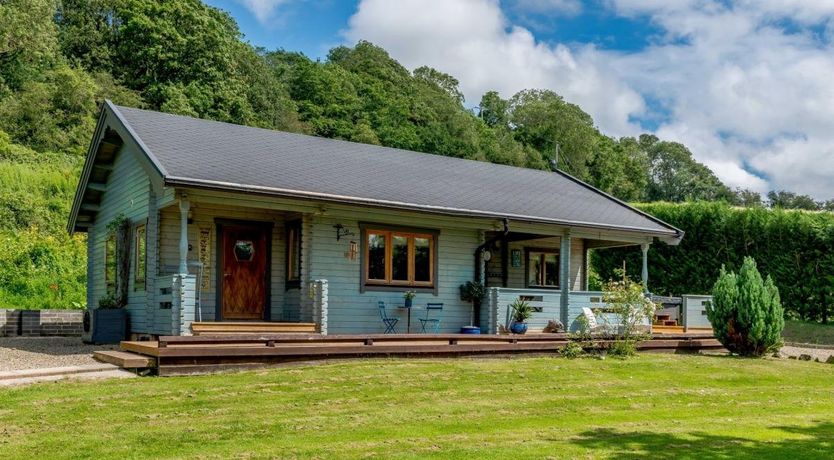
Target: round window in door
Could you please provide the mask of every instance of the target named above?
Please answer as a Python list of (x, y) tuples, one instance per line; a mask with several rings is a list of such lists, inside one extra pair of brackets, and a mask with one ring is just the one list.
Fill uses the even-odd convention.
[(248, 262), (253, 260), (255, 250), (253, 242), (248, 240), (239, 240), (235, 242), (233, 253), (234, 251), (235, 259), (239, 262)]

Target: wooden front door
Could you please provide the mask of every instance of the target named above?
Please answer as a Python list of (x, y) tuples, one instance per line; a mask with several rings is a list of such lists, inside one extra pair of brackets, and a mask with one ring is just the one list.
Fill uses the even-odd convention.
[(223, 225), (221, 229), (221, 289), (220, 302), (221, 320), (264, 320), (268, 299), (267, 289), (269, 260), (268, 228), (244, 225)]

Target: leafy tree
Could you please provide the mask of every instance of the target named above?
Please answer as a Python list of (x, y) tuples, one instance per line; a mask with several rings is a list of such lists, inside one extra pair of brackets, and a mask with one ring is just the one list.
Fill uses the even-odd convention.
[(496, 91), (489, 91), (482, 96), (479, 108), (479, 115), (489, 127), (498, 127), (507, 128), (509, 123), (509, 101), (502, 99)]
[(56, 27), (52, 20), (55, 4), (55, 0), (8, 0), (0, 3), (0, 97), (6, 92), (18, 90), (25, 82), (37, 78), (39, 72), (51, 66), (56, 59), (57, 45)]
[(771, 191), (767, 194), (769, 206), (774, 208), (791, 209), (816, 210), (820, 209), (821, 205), (815, 201), (812, 197), (806, 195), (802, 195), (783, 190)]
[(608, 137), (600, 136), (597, 147), (597, 152), (588, 166), (590, 183), (598, 188), (623, 200), (634, 201), (643, 199), (648, 181), (648, 174), (649, 164), (647, 156), (634, 138), (623, 138), (618, 141)]
[(678, 202), (690, 200), (719, 200), (732, 201), (734, 197), (732, 191), (717, 178), (711, 170), (702, 164), (695, 161), (691, 153), (684, 145), (674, 142), (662, 141), (655, 136), (645, 134), (640, 136), (639, 143), (641, 147), (647, 154), (650, 162), (649, 183), (646, 198), (650, 201), (669, 201)]
[(540, 152), (544, 158), (556, 161), (559, 169), (583, 179), (588, 177), (587, 164), (592, 161), (599, 137), (591, 117), (576, 105), (567, 102), (560, 96), (551, 90), (525, 90), (514, 95), (510, 102), (510, 122), (513, 126), (515, 138), (524, 144), (530, 146)]
[(744, 207), (760, 207), (764, 205), (763, 200), (761, 194), (752, 190), (746, 189), (737, 188), (735, 191), (736, 199), (732, 201), (735, 202), (734, 203)]
[(712, 290), (713, 300), (707, 307), (707, 315), (714, 329), (716, 338), (731, 352), (744, 356), (761, 356), (768, 352), (777, 350), (781, 345), (781, 334), (784, 327), (783, 311), (778, 290), (769, 276), (764, 281), (759, 273), (754, 259), (746, 256), (738, 275), (723, 268)]

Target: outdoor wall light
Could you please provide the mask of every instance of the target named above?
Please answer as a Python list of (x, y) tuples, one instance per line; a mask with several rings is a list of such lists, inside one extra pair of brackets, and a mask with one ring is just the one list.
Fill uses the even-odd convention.
[(351, 236), (355, 236), (355, 234), (347, 228), (345, 227), (341, 224), (337, 224), (332, 227), (336, 229), (336, 235), (337, 243), (342, 237)]

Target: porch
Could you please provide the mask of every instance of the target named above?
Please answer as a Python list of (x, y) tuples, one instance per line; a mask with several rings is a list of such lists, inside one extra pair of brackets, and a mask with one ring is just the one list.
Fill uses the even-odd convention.
[[(521, 354), (547, 354), (554, 355), (572, 339), (566, 334), (492, 335), (442, 334), (355, 334), (326, 336), (319, 334), (245, 334), (224, 336), (164, 336), (157, 341), (141, 342), (122, 342), (121, 347), (127, 357), (145, 357), (131, 360), (160, 375), (171, 375), (213, 372), (223, 370), (256, 368), (279, 365), (302, 361), (379, 357), (434, 357), (497, 356)], [(638, 345), (639, 350), (648, 352), (691, 353), (703, 350), (721, 350), (722, 346), (711, 334), (690, 333), (686, 334), (658, 334)], [(593, 348), (606, 349), (612, 341), (602, 338), (593, 339)]]

